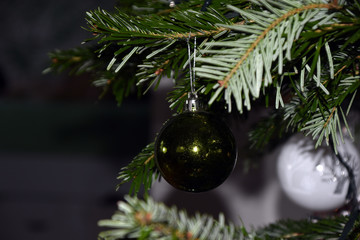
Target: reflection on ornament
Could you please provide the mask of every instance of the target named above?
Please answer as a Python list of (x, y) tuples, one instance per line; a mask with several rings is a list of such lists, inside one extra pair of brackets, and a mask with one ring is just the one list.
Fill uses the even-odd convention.
[(215, 188), (225, 181), (232, 171), (236, 162), (237, 152), (236, 143), (233, 135), (231, 131), (225, 123), (213, 114), (206, 112), (196, 111), (194, 112), (186, 112), (178, 115), (168, 120), (163, 127), (157, 137), (155, 144), (155, 160), (158, 168), (163, 178), (174, 187), (185, 191), (196, 192), (206, 191)]
[[(341, 206), (345, 203), (349, 185), (348, 174), (345, 168), (334, 155), (329, 146), (321, 146), (314, 150), (315, 144), (313, 140), (300, 134), (296, 134), (283, 146), (279, 155), (277, 166), (279, 180), (282, 188), (289, 198), (302, 207), (315, 211), (324, 211), (333, 210)], [(344, 138), (344, 142), (337, 146), (338, 151), (347, 163), (352, 169), (354, 173), (356, 182), (358, 185), (360, 174), (360, 159), (359, 154), (353, 143), (348, 138)]]

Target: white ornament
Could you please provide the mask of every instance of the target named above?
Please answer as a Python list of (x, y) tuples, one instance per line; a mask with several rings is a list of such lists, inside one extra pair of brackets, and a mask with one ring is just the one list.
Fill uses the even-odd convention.
[[(330, 147), (325, 145), (314, 149), (315, 143), (312, 139), (301, 134), (296, 134), (283, 146), (280, 152), (277, 165), (277, 170), (280, 183), (283, 190), (289, 198), (299, 205), (313, 211), (326, 211), (333, 210), (344, 205), (348, 191), (349, 183), (348, 174), (345, 168), (334, 155)], [(337, 146), (338, 152), (352, 169), (355, 176), (356, 185), (359, 183), (360, 160), (358, 151), (352, 142), (348, 139), (344, 137), (344, 143), (342, 142)]]

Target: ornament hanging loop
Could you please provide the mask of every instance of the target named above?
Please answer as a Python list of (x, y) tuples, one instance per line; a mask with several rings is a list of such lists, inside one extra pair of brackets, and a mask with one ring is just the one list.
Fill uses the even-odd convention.
[(200, 106), (199, 102), (198, 97), (194, 89), (195, 68), (196, 60), (196, 37), (194, 37), (194, 44), (193, 61), (193, 65), (192, 67), (191, 60), (191, 49), (190, 44), (191, 32), (189, 32), (189, 36), (187, 39), (188, 56), (189, 68), (190, 84), (191, 92), (188, 93), (188, 99), (186, 100), (185, 111), (192, 111), (190, 112), (198, 111)]
[(196, 59), (196, 37), (194, 37), (194, 46), (193, 61), (193, 65), (192, 67), (191, 60), (191, 48), (190, 44), (191, 32), (189, 32), (189, 36), (187, 39), (188, 57), (189, 70), (190, 80), (191, 93), (195, 93), (194, 88), (195, 69)]

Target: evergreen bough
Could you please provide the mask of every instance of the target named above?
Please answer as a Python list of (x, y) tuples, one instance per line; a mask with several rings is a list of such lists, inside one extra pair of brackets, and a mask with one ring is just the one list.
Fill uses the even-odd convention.
[[(185, 97), (190, 90), (187, 62), (196, 58), (196, 72), (195, 91), (205, 99), (211, 108), (216, 101), (229, 111), (243, 112), (251, 110), (254, 100), (261, 99), (274, 109), (266, 120), (260, 121), (257, 127), (248, 135), (255, 147), (263, 148), (271, 139), (287, 132), (302, 132), (316, 140), (315, 148), (324, 142), (332, 146), (336, 153), (336, 146), (342, 139), (342, 127), (348, 128), (347, 117), (357, 99), (356, 94), (359, 87), (360, 33), (360, 3), (356, 0), (300, 0), (225, 0), (213, 1), (206, 11), (201, 10), (204, 2), (200, 0), (184, 1), (171, 10), (161, 1), (148, 1), (134, 7), (137, 14), (133, 15), (118, 8), (111, 12), (99, 8), (86, 13), (87, 29), (92, 35), (82, 47), (66, 50), (57, 50), (50, 53), (52, 64), (45, 72), (68, 70), (72, 74), (90, 73), (93, 77), (93, 85), (104, 88), (104, 94), (111, 89), (119, 104), (134, 91), (144, 94), (151, 88), (156, 88), (166, 75), (175, 80), (175, 86), (168, 99), (171, 108), (181, 112)], [(127, 197), (127, 203), (119, 204), (120, 212), (115, 214), (113, 219), (100, 221), (100, 225), (117, 229), (100, 233), (100, 238), (109, 239), (129, 238), (150, 239), (211, 239), (213, 235), (221, 239), (335, 239), (339, 236), (347, 217), (315, 221), (282, 221), (256, 232), (249, 233), (243, 228), (237, 228), (232, 225), (225, 226), (222, 217), (217, 221), (198, 215), (191, 219), (183, 212), (155, 203), (147, 197), (147, 201)], [(153, 146), (152, 142), (119, 173), (120, 184), (131, 182), (131, 194), (136, 195), (143, 186), (146, 197), (153, 180), (160, 178), (154, 163)], [(186, 42), (190, 37), (190, 44), (196, 36), (198, 44), (196, 54), (188, 58)], [(357, 222), (350, 236), (354, 239), (359, 237), (359, 226)], [(199, 232), (199, 226), (209, 226), (209, 231)], [(131, 69), (134, 74), (121, 77)]]

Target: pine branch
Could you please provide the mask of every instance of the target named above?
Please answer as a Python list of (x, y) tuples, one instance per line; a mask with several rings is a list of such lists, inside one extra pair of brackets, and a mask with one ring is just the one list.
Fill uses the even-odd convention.
[(92, 72), (96, 69), (97, 71), (100, 65), (101, 67), (101, 62), (97, 60), (94, 53), (95, 49), (91, 48), (82, 48), (78, 47), (73, 49), (63, 50), (55, 50), (49, 53), (49, 56), (51, 60), (51, 64), (48, 68), (44, 70), (44, 73), (54, 72), (58, 73), (62, 73), (66, 70), (70, 70), (69, 74), (73, 74), (78, 75), (86, 73)]
[[(106, 66), (109, 60), (108, 53), (103, 52), (104, 58), (99, 58), (96, 52), (98, 51), (95, 47), (78, 47), (66, 50), (55, 50), (49, 53), (49, 57), (51, 58), (51, 66), (43, 71), (45, 74), (53, 72), (59, 73), (66, 72), (70, 75), (80, 75), (87, 74), (92, 77), (90, 79), (95, 87), (100, 87), (104, 89), (100, 97), (104, 96), (107, 92), (112, 91), (115, 96), (118, 103), (120, 105), (125, 97), (128, 97), (131, 93), (135, 92), (135, 88), (136, 78), (134, 77), (135, 67), (134, 65), (127, 65), (127, 72), (119, 74), (114, 71), (107, 71)], [(138, 90), (141, 90), (140, 86)]]
[[(259, 149), (264, 150), (269, 143), (271, 142), (276, 144), (281, 137), (283, 137), (284, 133), (286, 130), (286, 120), (283, 119), (283, 111), (279, 110), (281, 111), (276, 111), (272, 113), (267, 117), (260, 120), (253, 129), (249, 132), (248, 136), (251, 143), (251, 148)], [(272, 148), (276, 147), (270, 144), (270, 145), (271, 149)]]
[[(306, 11), (314, 9), (326, 8), (329, 9), (334, 8), (334, 9), (338, 8), (338, 6), (333, 4), (308, 4), (310, 5), (303, 6), (289, 11), (282, 15), (274, 21), (263, 31), (261, 33), (256, 39), (250, 46), (245, 53), (231, 70), (226, 76), (222, 82), (221, 84), (227, 88), (228, 82), (232, 77), (238, 70), (243, 63), (249, 56), (251, 52), (253, 52), (256, 47), (258, 47), (259, 43), (268, 35), (270, 31), (274, 30), (276, 27), (289, 18), (299, 14)], [(246, 14), (246, 12), (244, 12), (239, 9), (236, 9), (241, 13)], [(247, 14), (250, 18), (251, 18), (251, 14)], [(252, 20), (256, 21), (256, 18)]]
[(136, 195), (140, 190), (143, 186), (144, 195), (146, 196), (148, 195), (148, 191), (151, 187), (154, 179), (159, 179), (160, 175), (155, 165), (154, 156), (154, 143), (151, 143), (144, 148), (129, 164), (121, 169), (119, 174), (117, 178), (121, 181), (117, 186), (117, 189), (123, 185), (123, 184), (131, 182), (130, 190), (129, 193)]
[[(214, 10), (205, 13), (192, 10), (188, 10), (180, 12), (174, 12), (169, 16), (160, 17), (155, 15), (140, 17), (136, 17), (125, 14), (118, 10), (116, 13), (110, 13), (102, 9), (98, 9), (93, 11), (87, 12), (87, 21), (89, 26), (88, 30), (92, 32), (95, 36), (92, 40), (97, 40), (99, 44), (104, 44), (100, 51), (104, 50), (110, 45), (102, 43), (115, 43), (119, 46), (119, 50), (114, 53), (114, 57), (109, 64), (109, 67), (116, 62), (118, 55), (124, 51), (124, 48), (131, 48), (138, 54), (147, 50), (152, 53), (146, 55), (145, 58), (148, 59), (164, 51), (173, 44), (179, 43), (173, 40), (185, 39), (190, 36), (205, 37), (216, 35), (227, 30), (214, 24), (220, 22), (228, 22), (230, 21)], [(123, 59), (120, 65), (129, 59)], [(119, 67), (116, 71), (120, 71)]]
[[(313, 136), (319, 146), (323, 140), (333, 139), (335, 147), (343, 126), (347, 126), (346, 115), (350, 110), (360, 83), (359, 79), (360, 5), (358, 1), (334, 1), (330, 3), (309, 0), (251, 1), (218, 1), (206, 13), (199, 10), (203, 1), (191, 0), (171, 10), (135, 17), (118, 10), (113, 13), (98, 9), (87, 13), (88, 29), (94, 36), (86, 41), (96, 43), (96, 47), (74, 49), (66, 51), (56, 51), (51, 54), (52, 64), (48, 71), (61, 71), (70, 69), (73, 74), (94, 73), (94, 85), (114, 90), (119, 102), (135, 87), (148, 89), (159, 82), (165, 74), (177, 78), (186, 68), (188, 60), (184, 38), (197, 36), (199, 42), (196, 71), (198, 76), (196, 90), (207, 97), (210, 104), (224, 97), (231, 112), (233, 99), (238, 111), (242, 112), (244, 108), (251, 109), (251, 101), (261, 97), (271, 86), (275, 92), (275, 109), (281, 108), (277, 116), (288, 123), (287, 129), (271, 128), (274, 121), (265, 122), (252, 137), (257, 144), (264, 144), (273, 135), (289, 130), (302, 131)], [(106, 239), (137, 238), (142, 239), (329, 239), (335, 239), (340, 235), (347, 218), (341, 217), (316, 221), (282, 221), (249, 234), (243, 227), (236, 227), (231, 224), (225, 225), (222, 215), (217, 221), (207, 216), (198, 215), (189, 218), (185, 212), (156, 203), (151, 200), (144, 201), (126, 196), (127, 203), (119, 203), (119, 210), (111, 220), (101, 220), (98, 225), (116, 228), (99, 234), (99, 238)], [(128, 166), (121, 169), (119, 175), (120, 185), (131, 182), (130, 193), (136, 195), (143, 187), (146, 197), (153, 180), (160, 177), (154, 165), (153, 144), (149, 144)], [(169, 100), (174, 108), (180, 106), (189, 87), (188, 78), (177, 82)], [(122, 80), (120, 75), (131, 67), (136, 66), (136, 78)], [(356, 239), (359, 235), (359, 221), (350, 234)]]
[[(93, 48), (92, 63), (88, 61), (82, 56), (74, 56), (78, 61), (89, 69), (95, 70), (97, 74), (94, 81), (94, 85), (106, 89), (112, 88), (119, 103), (128, 95), (129, 91), (136, 86), (140, 89), (145, 85), (145, 94), (155, 83), (158, 84), (164, 75), (172, 76), (176, 78), (185, 68), (188, 57), (186, 53), (185, 39), (189, 37), (195, 37), (204, 38), (220, 36), (225, 34), (228, 30), (214, 25), (219, 22), (230, 23), (230, 21), (214, 10), (210, 10), (204, 13), (192, 10), (175, 11), (168, 16), (159, 16), (155, 14), (140, 16), (133, 16), (123, 13), (118, 8), (116, 13), (110, 13), (102, 9), (98, 9), (87, 13), (88, 30), (95, 36), (84, 42), (92, 42), (97, 41), (97, 47)], [(129, 63), (139, 68), (133, 71), (134, 77), (127, 81), (117, 81), (125, 66), (128, 74), (129, 72)], [(55, 69), (59, 67), (73, 71), (77, 70), (76, 66), (57, 61), (57, 65), (52, 65), (49, 69)], [(73, 56), (66, 51), (56, 51), (57, 56), (52, 56), (53, 61), (60, 56), (65, 54), (69, 55), (69, 61)], [(138, 60), (143, 61), (142, 65)]]
[[(249, 23), (242, 26), (227, 26), (231, 29), (242, 32), (246, 36), (234, 41), (219, 41), (207, 44), (211, 48), (201, 51), (209, 56), (196, 59), (204, 64), (196, 68), (198, 76), (219, 81), (213, 87), (218, 89), (213, 93), (210, 103), (219, 98), (222, 91), (230, 112), (233, 96), (240, 112), (244, 106), (250, 111), (251, 99), (260, 97), (260, 90), (272, 84), (277, 88), (275, 108), (284, 107), (282, 96), (284, 82), (291, 80), (300, 86), (300, 90), (293, 84), (284, 86), (294, 88), (294, 98), (301, 96), (302, 105), (308, 106), (301, 108), (294, 108), (298, 117), (290, 119), (289, 126), (293, 129), (305, 131), (318, 141), (316, 146), (321, 144), (324, 138), (328, 143), (330, 135), (334, 135), (335, 143), (339, 143), (338, 134), (342, 139), (340, 117), (346, 127), (346, 115), (340, 114), (343, 101), (352, 97), (355, 90), (359, 87), (357, 77), (358, 73), (350, 71), (355, 68), (357, 55), (350, 56), (344, 53), (344, 45), (357, 52), (347, 39), (351, 39), (352, 45), (359, 40), (359, 36), (346, 35), (344, 31), (349, 31), (356, 26), (352, 23), (338, 23), (334, 13), (330, 14), (321, 8), (340, 10), (340, 6), (332, 4), (312, 4), (301, 6), (294, 2), (291, 6), (285, 5), (284, 9), (276, 8), (263, 0), (263, 5), (271, 11), (262, 14), (254, 10), (244, 10), (232, 8), (242, 14)], [(304, 95), (304, 85), (315, 85), (310, 82), (315, 82), (316, 87), (311, 87), (311, 92)], [(349, 60), (337, 57), (338, 50), (347, 56)], [(345, 68), (349, 69), (340, 78), (334, 79)], [(347, 82), (348, 89), (344, 89), (340, 81)], [(353, 21), (353, 18), (342, 17), (344, 21)], [(265, 138), (256, 138), (263, 134), (252, 135), (259, 141)], [(297, 62), (302, 58), (303, 62), (299, 66)], [(294, 66), (294, 71), (289, 71), (290, 66)], [(353, 79), (352, 85), (347, 81)], [(298, 57), (293, 61), (292, 56)], [(273, 65), (276, 60), (278, 65)], [(296, 48), (292, 47), (296, 42)], [(299, 75), (297, 69), (301, 69)], [(264, 19), (265, 15), (270, 17)], [(286, 120), (288, 115), (284, 115)]]
[[(192, 0), (179, 5), (167, 14), (149, 14), (138, 16), (133, 16), (125, 13), (118, 9), (112, 13), (99, 9), (87, 12), (86, 19), (88, 23), (87, 30), (91, 32), (93, 36), (84, 42), (96, 43), (96, 47), (86, 47), (60, 51), (60, 49), (51, 53), (52, 64), (45, 72), (69, 69), (70, 73), (79, 71), (81, 66), (96, 72), (94, 84), (105, 89), (113, 88), (112, 83), (116, 82), (116, 90), (114, 91), (119, 102), (127, 95), (119, 89), (119, 85), (129, 90), (135, 86), (135, 82), (140, 90), (146, 84), (145, 89), (149, 89), (154, 83), (158, 83), (165, 74), (170, 76), (170, 72), (175, 72), (175, 78), (182, 71), (187, 60), (187, 56), (184, 50), (186, 45), (185, 38), (192, 37), (206, 38), (225, 34), (229, 30), (216, 26), (218, 22), (227, 23), (231, 22), (220, 13), (212, 9), (206, 12), (200, 12), (196, 6), (201, 4), (202, 0)], [(133, 73), (136, 79), (131, 78), (128, 84), (119, 84), (118, 77), (120, 72), (129, 72), (128, 66), (132, 64), (140, 68)], [(214, 5), (219, 11), (227, 12), (225, 1), (219, 1)], [(239, 0), (230, 0), (230, 3), (240, 6), (247, 4)], [(67, 62), (63, 60), (64, 56), (67, 56)], [(125, 66), (127, 71), (121, 71)], [(155, 9), (160, 7), (154, 5)], [(143, 63), (138, 62), (139, 58)], [(73, 64), (75, 59), (77, 64)]]
[[(339, 140), (337, 136), (341, 131), (342, 124), (346, 126), (346, 113), (350, 111), (351, 104), (359, 84), (359, 60), (360, 52), (358, 46), (360, 39), (360, 12), (358, 4), (352, 4), (342, 1), (326, 4), (321, 1), (306, 0), (302, 1), (289, 0), (273, 1), (232, 1), (237, 6), (228, 6), (229, 11), (240, 14), (237, 18), (229, 19), (224, 16), (226, 1), (219, 1), (220, 7), (203, 12), (180, 7), (163, 15), (151, 14), (137, 17), (128, 15), (118, 10), (114, 13), (99, 9), (87, 13), (88, 30), (95, 35), (88, 41), (97, 42), (97, 47), (92, 52), (87, 49), (67, 52), (57, 52), (52, 69), (73, 68), (74, 72), (94, 71), (96, 75), (95, 85), (108, 89), (112, 88), (120, 102), (135, 87), (145, 87), (145, 92), (152, 87), (158, 85), (165, 74), (177, 79), (187, 66), (188, 60), (185, 37), (198, 37), (198, 51), (196, 72), (199, 77), (196, 81), (196, 89), (210, 104), (217, 100), (224, 98), (230, 112), (234, 100), (238, 110), (242, 112), (244, 108), (251, 109), (251, 101), (262, 96), (271, 87), (276, 91), (274, 109), (284, 108), (280, 115), (288, 124), (288, 129), (282, 128), (280, 133), (289, 129), (311, 134), (317, 141), (317, 145), (333, 136), (336, 144)], [(122, 169), (119, 179), (126, 182), (134, 181), (134, 193), (138, 192), (143, 182), (146, 190), (150, 187), (154, 169), (149, 167), (154, 161), (145, 164), (147, 158), (141, 156), (127, 169)], [(176, 81), (176, 86), (169, 99), (171, 106), (180, 108), (189, 89), (189, 81), (186, 77)], [(119, 79), (125, 67), (128, 71), (131, 63), (137, 68), (135, 78)], [(261, 144), (260, 140), (270, 128), (265, 128), (252, 137)], [(148, 148), (144, 154), (149, 157), (151, 152)], [(197, 1), (193, 0), (188, 3), (193, 4)]]
[(346, 223), (348, 219), (347, 217), (338, 217), (334, 218), (325, 219), (317, 220), (310, 220), (288, 221), (283, 220), (276, 223), (270, 225), (258, 231), (259, 238), (264, 239), (297, 239), (299, 240), (304, 239), (308, 240), (327, 239), (327, 240), (334, 239), (332, 240), (338, 239), (341, 234), (343, 230), (343, 227)]
[[(348, 99), (353, 99), (356, 93), (356, 89), (360, 86), (360, 76), (344, 78), (337, 78), (330, 81), (325, 84), (330, 91), (327, 93), (314, 86), (316, 83), (308, 82), (301, 92), (299, 86), (293, 86), (298, 89), (296, 96), (293, 97), (290, 103), (286, 104), (284, 108), (284, 119), (288, 121), (288, 127), (291, 129), (305, 132), (308, 135), (312, 135), (312, 137), (316, 142), (315, 148), (321, 145), (324, 139), (329, 145), (329, 140), (332, 136), (334, 146), (336, 147), (342, 139), (342, 128), (347, 127), (348, 129), (346, 116), (350, 109), (353, 101)], [(346, 115), (343, 110), (344, 101), (348, 100), (346, 108), (347, 108)], [(347, 132), (351, 132), (349, 128)]]
[[(251, 9), (245, 9), (249, 5), (236, 0), (229, 3), (237, 3), (238, 7), (232, 6), (230, 10), (237, 12), (247, 20), (246, 25), (239, 25), (230, 21), (214, 9), (204, 13), (183, 8), (164, 16), (154, 14), (136, 17), (125, 14), (118, 10), (113, 14), (100, 9), (86, 13), (89, 29), (95, 36), (90, 40), (97, 40), (100, 48), (97, 52), (102, 56), (104, 51), (110, 47), (114, 46), (113, 55), (107, 66), (107, 70), (118, 72), (136, 55), (142, 54), (141, 58), (145, 59), (136, 75), (139, 79), (137, 86), (147, 85), (146, 89), (158, 83), (164, 74), (170, 76), (173, 72), (176, 78), (186, 65), (187, 57), (183, 39), (189, 36), (203, 38), (204, 47), (200, 52), (208, 56), (198, 58), (198, 62), (205, 62), (202, 66), (197, 68), (198, 76), (208, 79), (198, 81), (202, 90), (212, 94), (211, 103), (221, 95), (225, 97), (231, 111), (231, 97), (235, 98), (237, 107), (241, 112), (244, 105), (250, 110), (250, 99), (260, 97), (260, 89), (268, 86), (273, 83), (274, 70), (284, 75), (290, 74), (283, 72), (283, 66), (292, 56), (299, 57), (299, 51), (295, 51), (292, 47), (295, 40), (302, 36), (308, 35), (300, 49), (305, 49), (308, 45), (308, 51), (314, 48), (309, 36), (314, 35), (318, 37), (330, 32), (334, 35), (340, 36), (358, 27), (352, 23), (337, 23), (334, 13), (328, 15), (326, 9), (335, 9), (340, 11), (341, 7), (335, 4), (314, 3), (310, 1), (304, 1), (304, 5), (297, 1), (284, 1), (280, 4), (264, 1), (260, 2), (254, 1), (258, 6)], [(281, 81), (274, 79), (275, 86), (278, 90), (276, 101), (278, 106), (283, 106), (281, 92)], [(311, 76), (320, 63), (315, 55), (313, 59), (310, 69)], [(217, 4), (222, 13), (226, 1)], [(357, 38), (351, 37), (345, 45), (356, 42)], [(105, 86), (107, 81), (98, 81), (96, 86)], [(333, 22), (333, 26), (321, 28), (322, 25), (328, 26)], [(342, 29), (342, 31), (334, 32), (333, 29)], [(229, 86), (231, 77), (235, 79)], [(197, 3), (191, 0), (189, 4)], [(172, 103), (178, 99), (171, 99)], [(279, 64), (274, 65), (277, 59)], [(225, 94), (220, 93), (225, 89)], [(209, 41), (211, 36), (213, 40)]]
[(101, 232), (98, 237), (105, 240), (116, 239), (178, 239), (176, 240), (215, 239), (229, 240), (236, 239), (251, 239), (245, 237), (249, 236), (244, 227), (237, 228), (232, 224), (225, 224), (224, 216), (220, 213), (219, 220), (214, 220), (211, 216), (197, 214), (193, 217), (189, 217), (185, 211), (178, 211), (175, 207), (169, 208), (163, 204), (154, 202), (151, 198), (144, 201), (126, 196), (126, 202), (120, 202), (118, 205), (119, 209), (110, 220), (100, 220), (98, 225), (102, 227), (110, 227), (116, 229)]
[[(302, 239), (307, 240), (316, 239), (338, 239), (348, 218), (342, 216), (325, 219), (315, 220), (283, 220), (252, 232), (248, 232), (243, 226), (238, 227), (231, 223), (225, 224), (224, 216), (220, 213), (218, 221), (209, 216), (197, 214), (193, 217), (188, 216), (186, 212), (175, 207), (170, 208), (161, 203), (154, 202), (150, 197), (145, 201), (127, 196), (125, 198), (126, 202), (119, 202), (118, 206), (119, 210), (113, 215), (112, 219), (98, 221), (98, 225), (102, 227), (113, 228), (109, 230), (102, 231), (99, 235), (99, 239), (109, 240), (112, 239), (150, 239), (205, 240), (217, 239), (228, 240), (259, 240)], [(359, 222), (357, 222), (350, 233), (351, 236), (359, 236)]]
[[(270, 2), (262, 1), (263, 6), (262, 11), (250, 9), (246, 10), (230, 7), (235, 11), (239, 12), (246, 19), (248, 19), (248, 24), (242, 25), (219, 25), (237, 32), (244, 35), (237, 40), (229, 41), (228, 39), (206, 44), (212, 48), (201, 51), (209, 56), (197, 58), (197, 61), (203, 63), (200, 68), (196, 68), (198, 76), (215, 80), (218, 82), (216, 91), (211, 98), (210, 103), (216, 100), (221, 92), (225, 91), (224, 97), (231, 111), (231, 97), (234, 96), (238, 110), (242, 113), (244, 105), (249, 110), (251, 109), (250, 98), (260, 98), (260, 90), (268, 86), (273, 83), (273, 74), (275, 69), (280, 76), (288, 73), (283, 73), (283, 68), (286, 62), (293, 60), (291, 55), (294, 42), (299, 38), (305, 26), (310, 25), (326, 20), (326, 24), (333, 23), (334, 19), (329, 19), (327, 12), (327, 8), (339, 8), (334, 5), (315, 4), (305, 1), (304, 6), (298, 1), (285, 1), (283, 6), (277, 5), (271, 5)], [(273, 64), (277, 61), (277, 66)]]

